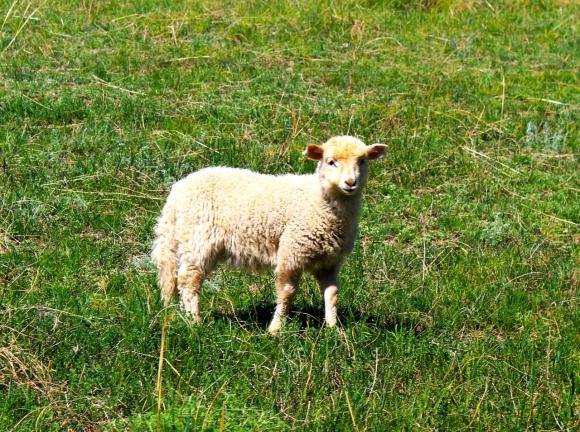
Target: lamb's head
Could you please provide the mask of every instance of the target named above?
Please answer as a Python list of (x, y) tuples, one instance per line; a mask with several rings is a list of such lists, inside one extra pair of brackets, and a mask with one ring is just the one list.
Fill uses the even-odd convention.
[(318, 161), (317, 171), (324, 189), (334, 193), (338, 193), (344, 196), (353, 196), (359, 194), (365, 188), (368, 172), (368, 160), (384, 157), (386, 146), (381, 144), (367, 145), (357, 138), (349, 136), (338, 136), (330, 139), (322, 146), (309, 144), (303, 154), (310, 159)]

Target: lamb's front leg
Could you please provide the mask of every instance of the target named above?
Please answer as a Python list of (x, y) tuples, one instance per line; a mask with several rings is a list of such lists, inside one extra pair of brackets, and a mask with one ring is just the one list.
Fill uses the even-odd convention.
[(328, 327), (334, 327), (337, 322), (337, 311), (338, 289), (338, 277), (339, 267), (327, 269), (318, 271), (315, 275), (320, 287), (321, 293), (324, 299), (325, 305), (325, 322)]
[(268, 329), (271, 334), (277, 334), (281, 329), (284, 321), (288, 314), (290, 306), (297, 290), (299, 281), (301, 275), (299, 271), (293, 271), (279, 266), (277, 270), (276, 287), (277, 301), (277, 305), (275, 310), (273, 319)]

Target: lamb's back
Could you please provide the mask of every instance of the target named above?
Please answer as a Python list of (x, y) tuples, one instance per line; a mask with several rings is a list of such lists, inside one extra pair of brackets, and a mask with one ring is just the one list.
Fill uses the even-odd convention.
[(284, 175), (278, 176), (257, 173), (249, 170), (224, 167), (211, 167), (194, 172), (175, 184), (170, 195), (178, 195), (184, 206), (197, 209), (201, 206), (208, 206), (207, 211), (223, 214), (224, 220), (230, 220), (237, 225), (241, 222), (240, 218), (272, 216), (284, 217), (298, 205), (312, 200), (316, 191), (316, 180), (313, 175)]

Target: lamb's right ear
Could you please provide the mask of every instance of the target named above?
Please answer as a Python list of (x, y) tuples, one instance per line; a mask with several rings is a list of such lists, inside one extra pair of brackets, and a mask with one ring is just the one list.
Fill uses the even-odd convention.
[(317, 161), (318, 161), (322, 160), (324, 152), (324, 148), (321, 146), (313, 144), (308, 144), (306, 149), (304, 150), (303, 155), (310, 159)]

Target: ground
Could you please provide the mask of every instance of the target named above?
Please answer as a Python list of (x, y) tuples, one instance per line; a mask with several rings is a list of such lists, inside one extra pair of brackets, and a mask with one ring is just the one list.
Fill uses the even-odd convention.
[[(579, 426), (579, 270), (578, 3), (570, 1), (253, 1), (75, 1), (0, 1), (0, 430), (525, 430), (571, 430)], [(265, 333), (274, 305), (273, 275), (218, 269), (205, 284), (202, 300), (203, 324), (194, 327), (176, 306), (163, 311), (150, 259), (153, 226), (171, 183), (198, 168), (213, 165), (239, 166), (270, 173), (313, 171), (314, 165), (300, 154), (304, 147), (341, 133), (388, 145), (388, 157), (373, 165), (361, 219), (360, 239), (341, 273), (340, 332), (322, 327), (322, 302), (313, 280), (305, 277), (286, 331), (277, 338)]]

